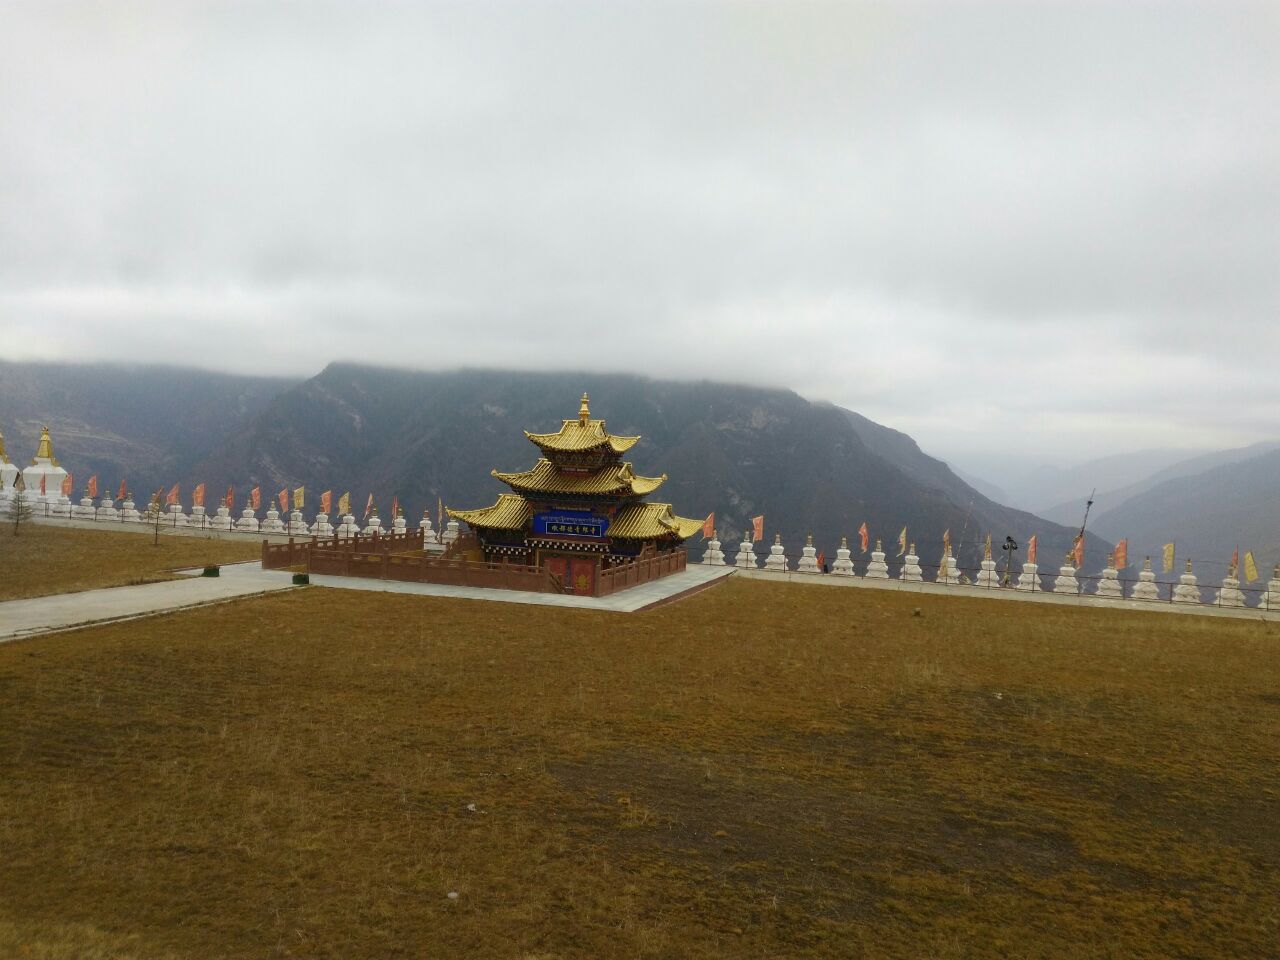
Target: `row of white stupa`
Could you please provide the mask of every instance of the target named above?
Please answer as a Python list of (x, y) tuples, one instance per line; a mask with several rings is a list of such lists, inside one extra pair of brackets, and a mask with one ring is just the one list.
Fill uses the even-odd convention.
[[(1003, 585), (988, 547), (975, 579), (971, 581), (961, 573), (948, 545), (936, 579), (937, 583), (994, 588)], [(790, 568), (779, 533), (763, 563), (759, 562), (750, 536), (745, 534), (732, 565), (741, 569), (763, 569), (786, 573)], [(1125, 585), (1120, 581), (1113, 557), (1109, 558), (1092, 595), (1110, 599), (1126, 599)], [(1186, 569), (1173, 589), (1172, 603), (1201, 604), (1201, 588), (1188, 560)], [(1233, 568), (1215, 594), (1212, 604), (1225, 607), (1245, 607), (1246, 599)], [(1069, 554), (1048, 592), (1081, 596), (1084, 592), (1077, 577), (1077, 571)], [(1129, 595), (1130, 599), (1161, 600), (1155, 575), (1148, 557)], [(891, 579), (881, 541), (877, 541), (863, 577), (872, 580)], [(908, 582), (923, 582), (923, 571), (913, 542), (905, 555), (897, 579)], [(1033, 592), (1042, 590), (1038, 564), (1026, 561), (1012, 589)], [(834, 576), (857, 577), (846, 537), (842, 539), (830, 572)], [(810, 535), (795, 569), (798, 573), (818, 574), (823, 573)], [(1259, 604), (1265, 608), (1280, 610), (1280, 567), (1279, 563)], [(706, 565), (729, 565), (717, 535), (708, 542), (702, 561)]]

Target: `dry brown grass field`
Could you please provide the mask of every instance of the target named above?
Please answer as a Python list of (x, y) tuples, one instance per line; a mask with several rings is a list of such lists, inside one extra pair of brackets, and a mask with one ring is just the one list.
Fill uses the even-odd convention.
[(45, 958), (533, 958), (740, 957), (1242, 958), (1276, 956), (1280, 925), (1280, 625), (1256, 622), (733, 581), (638, 616), (310, 589), (0, 646), (0, 956)]
[(0, 562), (5, 572), (0, 577), (0, 600), (38, 596), (103, 587), (152, 582), (172, 578), (175, 569), (248, 560), (261, 556), (261, 542), (250, 536), (241, 541), (161, 534), (158, 545), (153, 543), (153, 531), (138, 524), (131, 529), (93, 530), (32, 523), (22, 524), (16, 537), (11, 524), (0, 523)]

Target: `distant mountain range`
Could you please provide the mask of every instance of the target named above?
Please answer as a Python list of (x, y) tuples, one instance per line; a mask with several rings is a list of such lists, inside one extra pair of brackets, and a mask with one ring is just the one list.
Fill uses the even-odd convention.
[[(125, 474), (139, 495), (179, 480), (187, 492), (195, 482), (208, 482), (210, 504), (231, 484), (240, 503), (253, 484), (270, 494), (284, 486), (305, 485), (313, 498), (324, 489), (349, 490), (360, 504), (370, 491), (385, 512), (394, 493), (414, 520), (441, 500), (454, 507), (487, 505), (504, 489), (489, 471), (527, 468), (538, 455), (521, 430), (551, 430), (576, 413), (581, 392), (591, 393), (593, 415), (607, 418), (611, 431), (645, 438), (629, 453), (638, 472), (671, 477), (652, 499), (669, 501), (687, 517), (714, 512), (725, 544), (734, 543), (753, 515), (765, 513), (769, 539), (778, 531), (794, 558), (810, 531), (830, 559), (843, 534), (857, 552), (856, 531), (864, 519), (892, 557), (903, 525), (926, 563), (937, 563), (943, 530), (950, 529), (963, 565), (975, 564), (987, 531), (998, 545), (1008, 533), (1021, 542), (1038, 533), (1042, 565), (1055, 567), (1073, 539), (1073, 529), (1000, 504), (975, 490), (940, 461), (925, 454), (911, 438), (837, 406), (807, 401), (791, 391), (704, 382), (678, 382), (594, 373), (529, 373), (477, 370), (431, 373), (335, 364), (307, 380), (267, 379), (158, 368), (7, 364), (0, 371), (0, 419), (13, 459), (30, 456), (42, 420), (52, 426), (58, 454), (80, 478), (97, 471), (107, 487)], [(1109, 545), (1090, 537), (1087, 567), (1100, 566)]]

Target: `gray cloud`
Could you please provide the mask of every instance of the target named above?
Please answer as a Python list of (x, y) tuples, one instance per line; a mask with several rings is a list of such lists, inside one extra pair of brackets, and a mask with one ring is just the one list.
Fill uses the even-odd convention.
[(1275, 267), (1280, 219), (1280, 18), (1271, 5), (875, 5), (784, 3), (162, 4), (3, 4), (0, 37), (0, 335), (10, 358), (145, 359), (242, 370), (309, 372), (336, 358), (406, 365), (593, 366), (784, 385), (847, 405), (914, 434), (928, 447), (967, 463), (997, 449), (1061, 460), (1141, 446), (1226, 445), (1274, 435), (1280, 418), (1280, 285)]

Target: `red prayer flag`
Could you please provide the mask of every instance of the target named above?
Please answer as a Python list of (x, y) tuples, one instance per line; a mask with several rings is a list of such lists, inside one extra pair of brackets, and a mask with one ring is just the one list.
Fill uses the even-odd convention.
[(327, 515), (330, 512), (332, 491), (326, 491), (321, 495), (320, 502), (320, 512)]
[(175, 484), (168, 493), (166, 499), (166, 505), (170, 505), (179, 504), (179, 484)]
[(364, 514), (363, 519), (367, 519), (372, 511), (374, 503), (374, 498), (372, 493), (369, 494)]
[(760, 515), (751, 519), (752, 527), (752, 542), (758, 542), (764, 539), (764, 515)]
[(1083, 535), (1077, 535), (1073, 547), (1073, 552), (1074, 566), (1078, 569), (1082, 568), (1084, 559), (1084, 539)]
[(47, 493), (47, 488), (46, 475), (42, 473), (40, 477), (40, 484), (39, 491), (41, 496), (45, 496)]
[(1128, 545), (1127, 538), (1119, 541), (1116, 545), (1114, 556), (1115, 568), (1118, 570), (1124, 570), (1128, 565), (1127, 553)]
[(817, 563), (819, 568), (821, 569), (825, 568), (826, 563), (825, 552), (820, 551), (817, 556)]
[(393, 495), (393, 500), (390, 517), (391, 516), (393, 520), (398, 516), (399, 507), (398, 500), (398, 496)]
[(234, 507), (234, 488), (230, 485), (227, 489), (224, 499), (224, 504), (229, 511)]
[(1035, 564), (1038, 550), (1038, 536), (1032, 535), (1029, 540), (1027, 546), (1027, 562), (1031, 564)]
[(250, 504), (253, 510), (257, 510), (260, 509), (261, 503), (261, 494), (260, 487), (256, 486), (251, 490), (250, 497)]
[(1230, 569), (1233, 576), (1239, 568), (1239, 551), (1238, 546), (1236, 546), (1231, 560)]
[(705, 540), (712, 538), (715, 532), (715, 516), (714, 511), (705, 518), (702, 530), (702, 538)]
[(205, 483), (201, 482), (195, 489), (193, 493), (193, 506), (204, 507), (205, 491)]
[(127, 489), (126, 480), (122, 479), (118, 490), (117, 499), (123, 501), (127, 496)]
[[(63, 496), (69, 497), (72, 493), (73, 475), (69, 473), (62, 478), (60, 490)], [(42, 477), (42, 492), (44, 492), (43, 475)]]
[(281, 512), (286, 513), (288, 512), (288, 491), (286, 487), (278, 493), (278, 500), (281, 508)]
[(864, 521), (858, 531), (860, 539), (861, 552), (865, 553), (868, 549), (869, 545), (869, 530), (865, 521)]
[(92, 475), (87, 484), (87, 488), (88, 496), (95, 499), (98, 495), (98, 479), (97, 475)]

